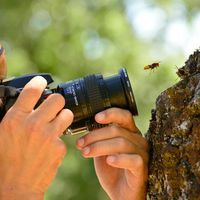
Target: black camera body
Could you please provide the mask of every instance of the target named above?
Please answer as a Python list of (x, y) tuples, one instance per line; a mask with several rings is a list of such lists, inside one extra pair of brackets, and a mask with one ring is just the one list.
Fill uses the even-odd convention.
[(74, 80), (59, 84), (56, 88), (49, 89), (49, 85), (53, 82), (51, 75), (47, 73), (43, 73), (33, 74), (22, 76), (8, 80), (4, 80), (0, 85), (0, 97), (1, 101), (0, 110), (0, 119), (2, 119), (8, 110), (15, 102), (18, 96), (23, 88), (33, 77), (38, 76), (42, 76), (47, 80), (48, 86), (44, 91), (36, 106), (38, 106), (45, 100), (48, 95), (55, 93), (59, 93), (64, 97), (66, 101), (65, 108), (69, 109), (73, 112), (74, 116), (74, 120), (72, 124), (69, 128), (67, 132), (69, 134), (74, 134), (82, 132), (89, 131), (105, 126), (106, 125), (98, 124), (94, 119), (95, 114), (108, 108), (115, 107), (126, 109), (130, 111), (134, 115), (138, 114), (137, 108), (133, 92), (129, 78), (127, 72), (125, 68), (121, 68), (118, 74), (116, 75), (104, 78), (101, 74), (94, 74), (90, 75)]

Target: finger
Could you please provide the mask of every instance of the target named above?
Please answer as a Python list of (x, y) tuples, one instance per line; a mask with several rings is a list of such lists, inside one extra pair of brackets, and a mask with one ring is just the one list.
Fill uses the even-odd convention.
[(44, 124), (53, 120), (60, 111), (64, 107), (65, 103), (65, 99), (59, 94), (51, 94), (37, 109), (36, 108), (34, 112), (31, 116), (31, 119), (34, 120), (40, 119), (40, 123), (43, 124)]
[(89, 145), (98, 141), (101, 141), (109, 139), (114, 138), (122, 137), (139, 146), (142, 146), (142, 148), (147, 149), (148, 147), (147, 141), (140, 135), (134, 133), (128, 130), (114, 125), (112, 125), (99, 129), (93, 131), (88, 134), (87, 134), (79, 139), (76, 144), (77, 146), (77, 148), (81, 149), (85, 146)]
[(137, 132), (138, 130), (135, 124), (132, 114), (127, 110), (122, 109), (118, 108), (111, 108), (109, 109), (108, 109), (99, 113), (95, 116), (95, 120), (99, 123), (104, 124), (114, 123), (117, 124), (122, 127), (128, 129), (132, 131)]
[(49, 125), (48, 130), (48, 134), (49, 134), (54, 137), (60, 137), (63, 133), (71, 124), (73, 120), (73, 113), (68, 109), (63, 109), (58, 115)]
[(7, 69), (6, 61), (5, 52), (4, 48), (0, 45), (0, 80), (2, 80), (6, 77)]
[[(145, 161), (140, 155), (136, 154), (117, 154), (113, 155), (107, 156), (106, 160), (107, 164), (108, 164), (114, 167), (130, 170), (136, 178), (142, 179), (142, 177), (147, 178), (147, 163)], [(145, 171), (146, 173), (144, 173)]]
[(123, 138), (113, 138), (115, 139), (110, 139), (94, 143), (90, 145), (83, 148), (82, 153), (84, 157), (96, 157), (110, 155), (124, 153), (133, 154), (137, 154), (141, 155), (146, 161), (148, 159), (147, 152), (140, 148), (138, 148), (138, 146)]
[(34, 108), (40, 97), (47, 85), (47, 81), (42, 77), (40, 76), (36, 76), (27, 83), (17, 99), (16, 103), (14, 104), (13, 109), (15, 109), (19, 110), (23, 112), (31, 112)]

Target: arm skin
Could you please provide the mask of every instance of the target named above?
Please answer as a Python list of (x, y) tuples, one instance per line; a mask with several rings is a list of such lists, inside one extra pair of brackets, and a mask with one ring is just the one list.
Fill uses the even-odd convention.
[(57, 94), (50, 95), (36, 110), (34, 108), (36, 104), (47, 84), (45, 79), (39, 76), (32, 79), (25, 87), (18, 98), (16, 102), (6, 114), (0, 124), (0, 200), (40, 200), (44, 198), (44, 194), (55, 176), (58, 168), (66, 153), (66, 148), (64, 142), (59, 138), (63, 132), (71, 123), (73, 119), (73, 115), (71, 111), (67, 109), (63, 109), (65, 102), (64, 98), (61, 95)]
[(148, 146), (147, 142), (139, 133), (139, 131), (135, 125), (134, 121), (130, 112), (129, 111), (117, 108), (111, 108), (96, 115), (96, 121), (103, 124), (113, 124), (106, 127), (96, 130), (95, 130), (79, 139), (77, 142), (77, 148), (82, 151), (82, 155), (86, 158), (94, 158), (94, 162), (97, 176), (101, 185), (106, 192), (112, 200), (142, 200), (146, 199), (146, 185), (148, 174)]

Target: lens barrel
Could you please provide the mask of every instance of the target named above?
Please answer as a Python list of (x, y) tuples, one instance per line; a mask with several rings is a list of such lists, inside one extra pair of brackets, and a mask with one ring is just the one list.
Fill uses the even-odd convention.
[(65, 107), (70, 109), (74, 114), (74, 120), (68, 131), (69, 134), (74, 134), (85, 131), (91, 131), (91, 130), (105, 126), (97, 123), (94, 119), (95, 114), (108, 108), (112, 107), (116, 107), (126, 109), (130, 111), (134, 115), (138, 115), (137, 107), (128, 74), (125, 68), (122, 68), (117, 75), (112, 76), (104, 78), (101, 74), (95, 74), (91, 75), (78, 79), (64, 83), (59, 84), (55, 92), (61, 93), (65, 99), (66, 103)]

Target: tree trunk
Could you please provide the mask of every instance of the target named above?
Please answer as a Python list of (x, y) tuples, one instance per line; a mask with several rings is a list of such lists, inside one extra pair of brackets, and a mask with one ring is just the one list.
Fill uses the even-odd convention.
[(152, 117), (147, 135), (147, 139), (150, 145), (149, 185), (148, 195), (151, 200), (200, 200), (200, 51), (196, 50), (193, 55), (190, 56), (183, 67), (179, 69), (177, 73), (181, 80), (175, 85), (160, 94), (156, 101), (156, 108), (152, 112)]

